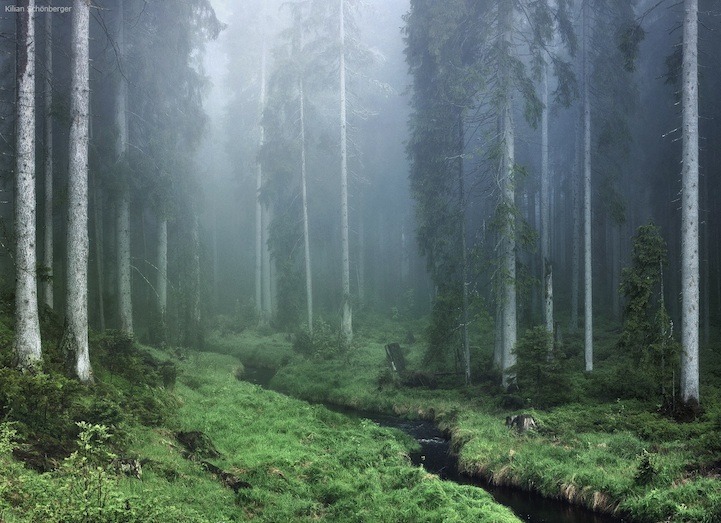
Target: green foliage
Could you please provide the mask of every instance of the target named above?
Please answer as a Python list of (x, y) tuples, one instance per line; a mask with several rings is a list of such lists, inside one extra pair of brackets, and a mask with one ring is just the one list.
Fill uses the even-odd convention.
[(24, 436), (31, 433), (64, 434), (72, 422), (69, 410), (75, 403), (81, 394), (82, 386), (76, 381), (55, 373), (54, 374), (21, 372), (13, 368), (0, 368), (0, 415), (4, 420), (20, 422)]
[(132, 337), (121, 331), (115, 331), (109, 330), (93, 341), (93, 352), (101, 364), (117, 377), (125, 378), (132, 386), (161, 387), (171, 388), (175, 383), (177, 376), (177, 370), (173, 362), (160, 360), (147, 352), (139, 349)]
[(644, 449), (641, 455), (637, 470), (633, 481), (638, 485), (644, 486), (650, 484), (653, 480), (657, 473), (653, 465), (650, 454)]
[(651, 224), (639, 228), (634, 240), (632, 259), (632, 266), (623, 270), (622, 275), (621, 291), (627, 300), (624, 317), (624, 325), (618, 344), (619, 349), (630, 358), (630, 364), (625, 379), (626, 383), (639, 389), (633, 394), (640, 394), (640, 397), (650, 397), (660, 392), (665, 397), (668, 389), (673, 389), (672, 374), (678, 363), (680, 347), (673, 337), (673, 324), (665, 307), (662, 287), (663, 279), (663, 267), (666, 257), (666, 246), (660, 234), (659, 228)]
[(568, 402), (572, 397), (573, 392), (566, 367), (559, 358), (559, 354), (553, 347), (552, 335), (541, 326), (537, 326), (527, 332), (518, 342), (515, 348), (518, 363), (509, 369), (509, 373), (516, 376), (516, 382), (521, 396), (528, 399), (531, 405), (541, 408), (546, 408)]
[(313, 326), (312, 334), (305, 325), (295, 334), (293, 342), (293, 351), (299, 354), (317, 359), (324, 360), (334, 359), (348, 354), (349, 347), (338, 329), (333, 327), (321, 318), (315, 318)]

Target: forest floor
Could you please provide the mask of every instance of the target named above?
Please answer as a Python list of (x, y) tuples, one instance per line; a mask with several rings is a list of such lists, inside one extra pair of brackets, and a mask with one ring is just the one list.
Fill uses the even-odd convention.
[[(301, 357), (293, 352), (290, 336), (248, 330), (238, 333), (216, 331), (209, 336), (205, 349), (235, 356), (248, 366), (276, 369), (270, 388), (311, 402), (338, 405), (362, 410), (433, 420), (452, 437), (452, 448), (459, 454), (459, 465), (463, 473), (483, 478), (495, 484), (513, 486), (634, 521), (647, 522), (710, 522), (721, 521), (721, 395), (718, 388), (704, 383), (702, 390), (705, 412), (695, 422), (679, 423), (659, 413), (655, 403), (631, 399), (599, 400), (582, 394), (563, 405), (545, 410), (504, 408), (500, 391), (488, 386), (460, 387), (439, 382), (437, 388), (402, 386), (388, 374), (384, 345), (405, 338), (410, 325), (384, 321), (380, 328), (356, 333), (353, 345), (347, 354), (326, 359)], [(533, 415), (539, 428), (522, 435), (505, 427), (506, 416), (523, 412)], [(422, 342), (406, 344), (407, 359), (411, 369), (421, 370)], [(599, 364), (598, 379), (629, 380), (620, 369)], [(717, 350), (702, 354), (703, 370), (716, 379)], [(599, 352), (602, 356), (614, 337), (611, 326), (600, 337)], [(573, 388), (596, 386), (591, 377), (579, 373)], [(410, 326), (416, 332), (422, 331), (421, 323)], [(614, 389), (606, 383), (610, 396)]]
[[(7, 367), (0, 369), (0, 405), (8, 422), (0, 424), (0, 522), (116, 523), (270, 521), (438, 522), (442, 521), (519, 522), (510, 510), (495, 503), (490, 495), (481, 489), (445, 482), (410, 464), (408, 454), (417, 443), (397, 430), (382, 428), (371, 422), (348, 417), (238, 380), (244, 369), (235, 356), (174, 350), (162, 351), (131, 344), (119, 336), (94, 339), (96, 385), (85, 389), (53, 372), (27, 376)], [(51, 432), (62, 450), (43, 462), (26, 459), (31, 455), (48, 458), (43, 432)], [(43, 407), (40, 389), (55, 396)], [(82, 418), (88, 423), (75, 425)]]

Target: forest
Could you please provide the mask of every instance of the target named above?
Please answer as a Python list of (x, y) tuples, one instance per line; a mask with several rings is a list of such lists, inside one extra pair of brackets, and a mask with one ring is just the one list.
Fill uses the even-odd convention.
[(720, 522), (721, 514), (721, 109), (721, 3), (711, 0), (1, 0), (0, 22), (0, 522), (127, 523), (266, 521), (431, 522)]

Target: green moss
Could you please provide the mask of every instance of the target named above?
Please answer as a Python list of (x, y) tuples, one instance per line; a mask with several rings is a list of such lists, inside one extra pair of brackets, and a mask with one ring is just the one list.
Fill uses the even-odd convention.
[[(623, 361), (615, 358), (616, 338), (613, 323), (600, 322), (598, 371), (590, 376), (579, 372), (571, 374), (569, 387), (578, 401), (543, 411), (532, 412), (540, 427), (537, 431), (520, 436), (505, 427), (505, 416), (512, 413), (502, 408), (498, 389), (482, 384), (474, 387), (437, 390), (403, 388), (387, 376), (383, 342), (389, 341), (386, 335), (357, 336), (348, 357), (317, 361), (288, 356), (271, 382), (272, 388), (303, 399), (347, 406), (359, 409), (433, 419), (452, 434), (452, 447), (458, 452), (462, 471), (492, 479), (496, 483), (514, 485), (606, 512), (620, 511), (639, 521), (711, 521), (721, 505), (715, 484), (709, 481), (717, 472), (714, 464), (721, 461), (721, 446), (716, 443), (721, 437), (721, 390), (707, 385), (702, 391), (706, 414), (695, 423), (680, 424), (655, 412), (657, 405), (637, 399), (618, 399), (613, 388), (624, 372)], [(564, 347), (565, 365), (582, 368), (581, 338), (567, 335)], [(721, 377), (721, 359), (707, 350), (701, 356), (707, 373)], [(422, 347), (406, 346), (408, 365), (414, 369), (422, 369)], [(257, 358), (256, 348), (264, 343), (255, 338), (249, 347), (236, 346), (233, 352), (242, 359), (247, 355)], [(619, 389), (628, 398), (629, 383)]]

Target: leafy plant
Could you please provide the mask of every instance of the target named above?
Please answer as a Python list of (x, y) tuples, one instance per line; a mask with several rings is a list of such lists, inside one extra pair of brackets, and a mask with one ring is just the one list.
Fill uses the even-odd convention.
[[(639, 228), (634, 240), (631, 268), (623, 269), (621, 291), (626, 299), (623, 330), (617, 346), (631, 358), (633, 365), (629, 365), (629, 372), (638, 369), (645, 377), (625, 381), (644, 382), (650, 383), (645, 393), (648, 398), (659, 392), (667, 402), (667, 388), (673, 388), (672, 373), (677, 366), (681, 346), (673, 339), (673, 323), (666, 309), (663, 294), (663, 268), (666, 258), (666, 247), (658, 227), (651, 224)], [(660, 390), (654, 391), (656, 385)]]
[(525, 336), (518, 341), (515, 351), (518, 363), (509, 369), (510, 373), (516, 376), (516, 383), (520, 393), (523, 397), (528, 399), (533, 406), (543, 408), (559, 405), (570, 401), (572, 389), (570, 385), (570, 379), (555, 350), (549, 354), (549, 346), (552, 346), (551, 334), (540, 325), (526, 332)]

